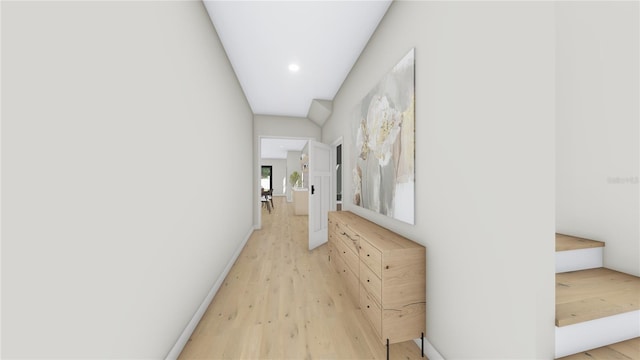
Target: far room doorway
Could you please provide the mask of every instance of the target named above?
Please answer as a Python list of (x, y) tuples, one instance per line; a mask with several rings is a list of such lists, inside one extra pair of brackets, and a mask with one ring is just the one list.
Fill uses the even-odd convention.
[[(270, 188), (272, 197), (274, 204), (274, 208), (278, 208), (278, 203), (286, 204), (293, 203), (294, 194), (301, 198), (302, 193), (298, 194), (297, 192), (306, 190), (303, 183), (304, 178), (303, 169), (303, 151), (309, 139), (303, 138), (258, 136), (258, 157), (257, 170), (258, 174), (256, 181), (257, 185), (260, 189), (255, 194), (261, 197), (257, 202), (257, 212), (256, 216), (257, 228), (262, 228), (262, 216), (271, 216), (271, 214), (263, 203), (261, 194), (263, 189)], [(270, 173), (264, 167), (271, 167), (270, 174), (270, 179), (267, 175)], [(295, 172), (297, 176), (290, 176)]]
[(332, 160), (333, 168), (332, 173), (334, 180), (334, 191), (332, 195), (333, 198), (331, 206), (332, 210), (342, 211), (343, 207), (342, 205), (343, 193), (343, 137), (339, 137), (331, 144), (332, 148)]

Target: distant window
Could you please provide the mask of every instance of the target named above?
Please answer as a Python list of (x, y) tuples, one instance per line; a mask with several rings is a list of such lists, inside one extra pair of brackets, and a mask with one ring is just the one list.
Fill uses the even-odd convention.
[(261, 166), (261, 187), (265, 190), (270, 190), (273, 188), (272, 171), (272, 166)]

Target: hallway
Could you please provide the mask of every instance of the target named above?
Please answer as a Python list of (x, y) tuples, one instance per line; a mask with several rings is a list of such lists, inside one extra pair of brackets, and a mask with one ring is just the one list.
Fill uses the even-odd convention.
[[(293, 216), (293, 206), (285, 201), (285, 197), (274, 197), (275, 208), (270, 214), (263, 208), (263, 229), (254, 232), (183, 350), (180, 359), (309, 359), (317, 358), (330, 359), (385, 359), (386, 348), (376, 340), (372, 329), (347, 295), (340, 278), (327, 263), (327, 249), (324, 245), (310, 253), (307, 247), (307, 216)], [(390, 350), (392, 359), (420, 359), (420, 349), (411, 341), (392, 345)]]

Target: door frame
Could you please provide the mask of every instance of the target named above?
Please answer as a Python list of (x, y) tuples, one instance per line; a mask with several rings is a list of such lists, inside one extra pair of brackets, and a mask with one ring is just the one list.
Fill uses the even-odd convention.
[[(273, 166), (271, 165), (261, 165), (260, 176), (262, 181), (262, 169), (265, 168), (269, 168), (269, 181), (270, 179), (269, 187), (268, 191), (269, 190), (273, 189)], [(261, 187), (262, 187), (262, 182), (260, 183)]]
[[(343, 194), (342, 207), (344, 210), (344, 189), (345, 191), (344, 183), (345, 171), (344, 173), (345, 155), (345, 147), (343, 143), (343, 135), (334, 140), (331, 144), (332, 150), (332, 179), (337, 179), (337, 168), (336, 170), (337, 162), (337, 146), (342, 145), (341, 154), (342, 170), (341, 187)], [(337, 208), (337, 188), (336, 184), (332, 184), (332, 199), (330, 209), (335, 212)]]
[(306, 140), (307, 142), (315, 139), (312, 137), (300, 137), (282, 136), (262, 135), (258, 135), (257, 140), (256, 148), (253, 152), (257, 155), (254, 161), (254, 166), (253, 193), (254, 205), (253, 209), (256, 223), (255, 223), (254, 227), (257, 231), (262, 228), (262, 204), (260, 195), (258, 190), (261, 188), (261, 166), (262, 154), (261, 149), (262, 139), (281, 139)]

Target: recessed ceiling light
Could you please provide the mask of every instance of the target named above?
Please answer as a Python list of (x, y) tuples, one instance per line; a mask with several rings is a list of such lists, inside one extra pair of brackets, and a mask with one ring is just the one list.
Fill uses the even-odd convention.
[(297, 64), (293, 63), (288, 66), (290, 67), (288, 67), (291, 72), (295, 72), (299, 71), (299, 66)]

